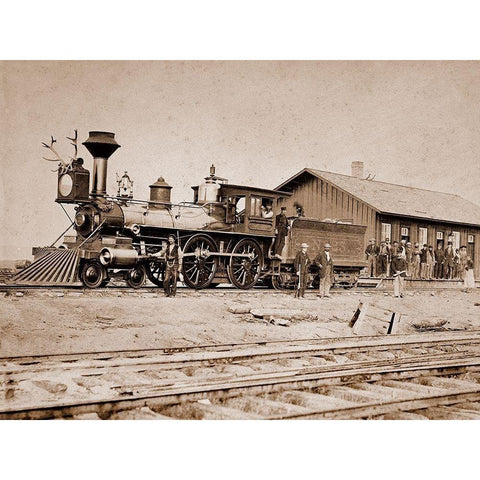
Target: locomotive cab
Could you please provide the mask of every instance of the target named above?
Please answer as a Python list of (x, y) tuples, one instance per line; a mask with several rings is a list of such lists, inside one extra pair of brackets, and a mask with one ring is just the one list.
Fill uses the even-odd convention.
[(275, 228), (275, 217), (279, 210), (278, 203), (280, 199), (292, 195), (288, 193), (238, 185), (227, 184), (221, 186), (219, 193), (219, 197), (225, 208), (225, 222), (232, 225), (234, 231), (239, 232), (270, 236), (274, 234)]

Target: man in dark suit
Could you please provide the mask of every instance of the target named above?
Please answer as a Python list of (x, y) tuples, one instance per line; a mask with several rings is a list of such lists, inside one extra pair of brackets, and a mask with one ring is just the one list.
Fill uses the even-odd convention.
[(281, 254), (285, 245), (285, 237), (287, 236), (289, 228), (288, 220), (286, 216), (286, 207), (282, 206), (281, 211), (275, 218), (275, 236), (276, 234), (274, 245), (274, 255), (281, 258)]
[(443, 279), (444, 277), (444, 267), (445, 253), (443, 249), (443, 243), (439, 242), (435, 251), (435, 257), (436, 261), (435, 268), (435, 278), (439, 279)]
[(427, 258), (428, 248), (427, 244), (423, 244), (423, 247), (420, 252), (420, 278), (423, 279), (427, 279), (428, 277), (428, 271)]
[(298, 283), (295, 290), (295, 298), (304, 298), (305, 291), (308, 278), (308, 270), (311, 263), (307, 253), (308, 245), (309, 244), (303, 243), (301, 245), (301, 250), (297, 254), (294, 261), (294, 266), (298, 279)]
[(175, 297), (176, 293), (178, 274), (181, 269), (182, 263), (182, 252), (180, 248), (176, 243), (176, 239), (174, 235), (169, 235), (168, 240), (168, 244), (165, 251), (165, 258), (166, 264), (164, 280), (164, 290), (167, 297)]
[(451, 279), (453, 278), (453, 274), (455, 265), (455, 252), (451, 241), (450, 240), (447, 244), (447, 248), (445, 249), (444, 266), (444, 278)]
[(326, 243), (324, 247), (324, 251), (322, 253), (318, 254), (314, 261), (314, 262), (319, 268), (320, 284), (318, 297), (322, 298), (330, 298), (330, 289), (333, 282), (333, 261), (332, 257), (330, 253), (331, 244)]
[(394, 280), (394, 296), (401, 298), (404, 296), (404, 278), (406, 275), (407, 268), (407, 264), (405, 259), (402, 253), (398, 252), (396, 256), (392, 260), (392, 273)]

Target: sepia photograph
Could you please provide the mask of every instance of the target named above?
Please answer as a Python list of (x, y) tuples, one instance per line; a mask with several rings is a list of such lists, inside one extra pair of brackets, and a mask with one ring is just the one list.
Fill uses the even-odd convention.
[(474, 419), (480, 416), (479, 332), (480, 221), (479, 166), (476, 159), (480, 146), (480, 62), (474, 61), (3, 61), (5, 155), (2, 224), (7, 226), (2, 240), (1, 329), (2, 380), (1, 419)]
[[(466, 476), (475, 443), (470, 421), (480, 419), (480, 63), (474, 48), (473, 15), (456, 34), (468, 47), (456, 54), (445, 8), (439, 6), (430, 38), (423, 22), (432, 12), (396, 9), (386, 21), (381, 3), (349, 5), (348, 16), (334, 8), (286, 8), (286, 4), (226, 9), (218, 2), (206, 2), (181, 11), (176, 7), (143, 9), (152, 2), (139, 2), (136, 9), (86, 3), (57, 17), (58, 2), (32, 6), (19, 32), (0, 36), (6, 48), (0, 55), (0, 225), (0, 423), (9, 474), (51, 475), (149, 478), (155, 472), (175, 477), (263, 476), (304, 478), (316, 473), (339, 476), (340, 468), (358, 476)], [(389, 29), (397, 43), (383, 45)], [(456, 456), (466, 459), (462, 467), (449, 461)], [(73, 36), (80, 48), (68, 51)]]

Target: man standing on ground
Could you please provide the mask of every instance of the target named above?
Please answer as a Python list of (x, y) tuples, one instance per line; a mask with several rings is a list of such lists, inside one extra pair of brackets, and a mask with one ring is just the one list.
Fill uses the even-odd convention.
[(277, 215), (275, 221), (275, 236), (276, 234), (274, 245), (274, 254), (276, 257), (281, 258), (281, 254), (285, 245), (285, 237), (287, 236), (289, 228), (288, 220), (286, 216), (286, 207), (282, 205), (280, 214)]
[(330, 289), (333, 282), (333, 260), (330, 253), (330, 244), (326, 243), (324, 247), (324, 251), (315, 258), (314, 262), (319, 268), (320, 284), (318, 297), (322, 298), (330, 298)]
[(303, 243), (301, 245), (301, 250), (297, 254), (294, 261), (294, 266), (298, 279), (298, 283), (295, 290), (295, 298), (304, 298), (305, 291), (308, 278), (308, 270), (311, 263), (307, 253), (308, 245), (309, 244)]
[(392, 260), (392, 270), (394, 281), (394, 296), (402, 298), (404, 295), (404, 278), (406, 275), (406, 269), (407, 267), (405, 259), (400, 251)]
[(176, 293), (178, 275), (182, 265), (182, 252), (180, 248), (176, 243), (176, 237), (171, 234), (168, 238), (168, 244), (166, 248), (165, 255), (166, 266), (164, 280), (164, 289), (166, 297), (175, 297)]

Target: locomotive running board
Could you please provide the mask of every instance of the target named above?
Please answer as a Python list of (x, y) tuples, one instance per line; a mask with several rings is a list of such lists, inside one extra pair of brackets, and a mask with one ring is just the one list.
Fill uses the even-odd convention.
[(42, 255), (30, 265), (10, 279), (9, 283), (29, 285), (71, 285), (79, 282), (78, 275), (78, 270), (79, 256), (77, 250), (65, 249), (55, 249)]

